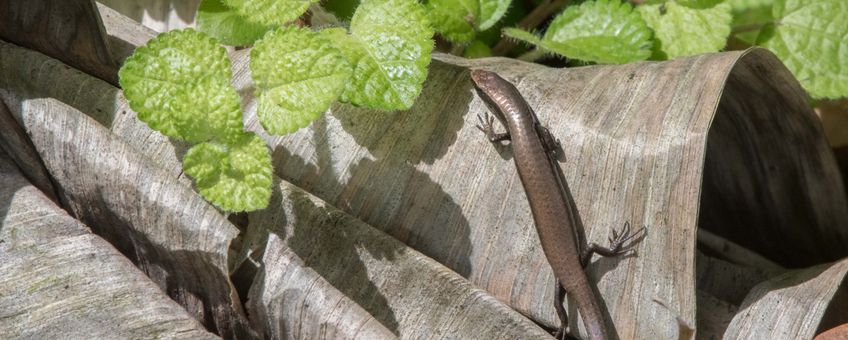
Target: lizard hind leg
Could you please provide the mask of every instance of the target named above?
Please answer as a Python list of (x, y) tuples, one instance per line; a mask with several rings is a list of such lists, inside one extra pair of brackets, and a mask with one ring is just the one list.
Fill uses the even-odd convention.
[(564, 300), (566, 292), (564, 288), (561, 284), (559, 280), (556, 280), (555, 297), (555, 309), (560, 320), (560, 325), (557, 329), (553, 335), (555, 339), (560, 340), (580, 340), (573, 336), (566, 331), (569, 325), (568, 318), (567, 314), (564, 308)]
[(537, 125), (537, 131), (540, 137), (546, 152), (547, 152), (554, 156), (554, 158), (561, 161), (565, 161), (563, 152), (560, 141), (553, 135), (547, 127), (541, 125)]

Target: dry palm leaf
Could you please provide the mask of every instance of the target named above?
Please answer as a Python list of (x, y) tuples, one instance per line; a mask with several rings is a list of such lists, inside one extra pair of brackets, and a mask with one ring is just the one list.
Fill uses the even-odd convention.
[[(547, 333), (525, 318), (474, 286), (454, 272), (357, 219), (331, 206), (286, 182), (280, 182), (269, 208), (250, 214), (251, 223), (245, 241), (251, 251), (266, 253), (262, 273), (251, 289), (248, 313), (252, 315), (271, 316), (269, 312), (282, 306), (289, 314), (279, 313), (272, 318), (256, 320), (269, 324), (260, 326), (268, 338), (334, 338), (325, 334), (317, 336), (307, 332), (290, 334), (298, 329), (296, 324), (284, 328), (282, 324), (292, 324), (288, 316), (310, 311), (309, 315), (320, 315), (317, 309), (333, 315), (345, 313), (349, 306), (342, 304), (312, 306), (305, 298), (315, 294), (312, 289), (326, 290), (325, 283), (313, 284), (317, 275), (370, 312), (379, 322), (403, 339), (439, 338), (460, 339), (531, 339), (548, 337)], [(279, 322), (281, 327), (272, 327), (274, 322)]]
[(0, 274), (0, 311), (0, 339), (87, 338), (149, 338), (153, 336), (167, 338), (216, 339), (214, 335), (205, 331), (202, 325), (165, 294), (127, 259), (106, 241), (92, 234), (88, 228), (74, 219), (23, 178), (6, 154), (0, 149)]
[[(392, 114), (340, 105), (310, 127), (288, 136), (268, 139), (275, 153), (277, 175), (374, 226), (440, 262), (542, 324), (554, 326), (552, 276), (538, 244), (527, 204), (513, 167), (509, 147), (492, 148), (473, 127), (477, 115), (486, 109), (472, 91), (466, 70), (470, 67), (490, 69), (515, 82), (542, 120), (562, 140), (567, 161), (562, 165), (579, 208), (587, 240), (602, 243), (611, 227), (619, 227), (626, 221), (648, 227), (648, 235), (637, 248), (637, 256), (616, 260), (600, 259), (590, 265), (590, 276), (596, 280), (610, 318), (621, 338), (673, 338), (694, 333), (695, 321), (695, 234), (699, 226), (754, 250), (785, 267), (805, 266), (846, 256), (846, 232), (842, 227), (848, 220), (842, 183), (827, 144), (798, 84), (771, 54), (761, 49), (677, 59), (669, 62), (587, 67), (560, 70), (504, 59), (467, 60), (436, 54), (423, 94), (411, 110)], [(120, 102), (105, 95), (79, 102), (72, 93), (90, 94), (72, 85), (66, 90), (47, 90), (77, 101), (76, 107), (106, 108), (101, 112), (81, 110), (95, 116), (105, 115), (101, 122), (115, 130)], [(247, 51), (234, 54), (235, 81), (249, 110), (255, 108), (247, 67)], [(0, 85), (29, 81), (35, 89), (58, 87), (55, 80), (28, 80), (32, 70), (9, 70), (14, 64), (0, 66)], [(177, 165), (164, 159), (177, 152), (151, 157), (167, 167)], [(148, 143), (151, 148), (175, 149), (167, 143)], [(128, 121), (123, 138), (135, 130)], [(0, 46), (4, 58), (10, 49)], [(251, 115), (250, 126), (259, 127)]]
[[(826, 312), (831, 307), (832, 299), (845, 280), (846, 273), (848, 273), (848, 258), (831, 264), (825, 264), (799, 270), (791, 271), (762, 283), (753, 288), (744, 301), (724, 334), (724, 339), (811, 339), (815, 335)], [(839, 307), (844, 311), (846, 306), (844, 299)], [(840, 322), (845, 322), (846, 315), (842, 314)]]
[[(308, 128), (283, 137), (270, 137), (277, 175), (387, 233), (449, 267), (523, 313), (550, 327), (558, 324), (552, 307), (553, 277), (540, 248), (526, 199), (512, 163), (509, 146), (492, 147), (474, 127), (476, 116), (487, 109), (472, 91), (466, 68), (481, 68), (498, 72), (517, 85), (541, 119), (562, 142), (566, 161), (562, 166), (576, 200), (588, 240), (604, 244), (611, 229), (627, 223), (648, 227), (648, 235), (631, 258), (594, 260), (588, 271), (596, 282), (611, 319), (621, 338), (678, 338), (680, 325), (695, 326), (695, 231), (701, 226), (758, 252), (784, 266), (805, 266), (846, 256), (848, 208), (837, 166), (801, 88), (775, 57), (762, 48), (749, 51), (712, 54), (663, 62), (557, 69), (506, 59), (467, 60), (436, 54), (424, 90), (412, 110), (390, 114), (340, 104)], [(245, 96), (245, 107), (255, 110), (245, 51), (233, 53), (235, 84)], [(261, 129), (252, 112), (247, 121), (251, 129)], [(574, 317), (572, 327), (582, 324)]]
[[(181, 145), (174, 146), (167, 140), (134, 119), (135, 114), (127, 108), (123, 99), (116, 90), (104, 82), (87, 77), (77, 71), (64, 67), (61, 63), (33, 52), (0, 43), (0, 52), (9, 62), (0, 67), (7, 90), (4, 95), (18, 117), (28, 117), (33, 106), (43, 105), (43, 99), (26, 99), (49, 96), (70, 102), (74, 107), (86, 110), (99, 122), (109, 127), (114, 134), (154, 161), (150, 162), (172, 171), (180, 166), (175, 156), (181, 152)], [(437, 324), (453, 323), (448, 329), (458, 334), (472, 335), (482, 329), (493, 331), (505, 330), (505, 334), (526, 334), (541, 336), (546, 335), (538, 327), (457, 276), (449, 277), (445, 279), (425, 282), (420, 286), (427, 289), (423, 292), (440, 297), (445, 289), (451, 289), (458, 300), (433, 304), (427, 303), (435, 297), (423, 295), (407, 295), (403, 300), (400, 293), (385, 292), (398, 298), (391, 301), (408, 315), (417, 309), (421, 312), (414, 317), (404, 320), (402, 336), (407, 338), (411, 334), (424, 334), (439, 331), (432, 328)], [(327, 313), (319, 314), (313, 318), (304, 317), (298, 310), (291, 310), (291, 314), (280, 315), (269, 313), (269, 319), (253, 321), (257, 323), (271, 323), (290, 322), (297, 323), (303, 332), (315, 334), (330, 325), (338, 329), (347, 329), (357, 324), (355, 317), (339, 318)], [(400, 270), (443, 274), (449, 270), (432, 261), (423, 261), (423, 256), (419, 255), (412, 263), (398, 264)], [(438, 319), (454, 314), (466, 307), (469, 312), (491, 317)], [(54, 76), (62, 78), (63, 82), (46, 81), (47, 77), (27, 77), (26, 72), (38, 74), (38, 70), (49, 70)], [(332, 295), (339, 294), (331, 285), (325, 284), (321, 294)], [(379, 323), (362, 330), (366, 334), (379, 333)], [(367, 289), (372, 283), (360, 281), (359, 286), (349, 285), (349, 289)], [(82, 88), (86, 98), (71, 95)], [(65, 108), (69, 116), (80, 115), (69, 108)], [(123, 147), (102, 154), (122, 153)], [(352, 305), (360, 301), (350, 302), (345, 296), (343, 305)], [(402, 246), (395, 241), (393, 250), (399, 251)], [(350, 268), (338, 268), (341, 274)], [(17, 62), (25, 67), (12, 67)], [(424, 305), (413, 304), (409, 301), (416, 301)], [(389, 289), (400, 289), (405, 287), (401, 286)], [(343, 334), (330, 332), (321, 334)], [(468, 301), (458, 297), (473, 299)]]
[(73, 214), (126, 255), (175, 300), (220, 335), (231, 338), (242, 338), (254, 336), (241, 310), (240, 302), (229, 280), (228, 246), (239, 231), (203, 199), (89, 117), (54, 98), (21, 100), (13, 113), (30, 138), (60, 190), (60, 199)]

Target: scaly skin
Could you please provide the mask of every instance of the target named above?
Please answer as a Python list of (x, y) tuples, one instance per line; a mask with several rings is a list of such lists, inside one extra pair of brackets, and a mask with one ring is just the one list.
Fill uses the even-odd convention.
[(491, 120), (484, 119), (482, 129), (492, 142), (510, 138), (513, 152), (513, 157), (533, 215), (543, 251), (557, 278), (566, 292), (576, 302), (577, 310), (582, 316), (589, 338), (593, 340), (610, 339), (610, 334), (606, 325), (599, 301), (583, 269), (576, 233), (576, 212), (571, 209), (565, 194), (566, 184), (560, 173), (554, 157), (556, 142), (545, 128), (541, 126), (533, 111), (515, 87), (495, 73), (479, 70), (471, 70), (471, 77), (479, 96), (486, 102), (490, 110), (507, 129), (507, 134), (495, 134), (491, 128)]

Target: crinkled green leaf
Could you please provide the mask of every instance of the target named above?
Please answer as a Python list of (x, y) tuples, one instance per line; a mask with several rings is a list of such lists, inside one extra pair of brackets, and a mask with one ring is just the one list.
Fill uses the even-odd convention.
[(552, 21), (545, 34), (539, 47), (569, 58), (600, 63), (623, 63), (647, 59), (651, 53), (650, 31), (640, 16), (634, 12), (632, 6), (628, 3), (623, 3), (619, 0), (599, 0), (585, 2), (578, 6), (570, 6)]
[(267, 26), (278, 25), (282, 25), (296, 19), (306, 12), (310, 5), (317, 2), (319, 0), (224, 0), (225, 4), (250, 21), (256, 23)]
[(427, 13), (429, 14), (429, 19), (435, 30), (448, 40), (454, 42), (467, 42), (473, 39), (475, 35), (475, 23), (480, 14), (479, 0), (429, 0), (426, 4)]
[(678, 57), (718, 51), (724, 48), (731, 30), (730, 25), (732, 18), (730, 5), (725, 3), (710, 8), (698, 9), (683, 6), (673, 2), (665, 3), (665, 11), (661, 10), (661, 5), (651, 5), (641, 6), (637, 9), (647, 23), (654, 31), (655, 36), (661, 44), (660, 49), (669, 59)]
[(356, 105), (382, 109), (406, 109), (412, 106), (419, 94), (426, 76), (433, 44), (432, 38), (433, 32), (428, 23), (425, 10), (415, 0), (363, 0), (352, 19), (349, 34), (345, 34), (340, 30), (329, 30), (328, 34), (353, 66), (353, 73), (340, 99)]
[(777, 55), (813, 97), (822, 98), (836, 98), (848, 96), (848, 24), (845, 17), (848, 12), (848, 2), (841, 0), (818, 0), (814, 1), (794, 0), (775, 0), (773, 12), (776, 23), (771, 32), (761, 34), (762, 46), (767, 47)]
[(223, 210), (233, 212), (258, 210), (267, 207), (271, 195), (272, 179), (272, 169), (270, 153), (264, 141), (253, 133), (244, 133), (231, 145), (210, 142), (198, 144), (189, 149), (183, 159), (183, 168), (186, 174), (192, 177), (202, 196)]
[(230, 84), (231, 64), (225, 49), (209, 36), (191, 29), (171, 31), (161, 34), (136, 50), (124, 63), (119, 73), (120, 83), (131, 108), (138, 113), (138, 118), (165, 135), (194, 142), (206, 141), (214, 138), (225, 140), (242, 133), (243, 127), (239, 96)]
[(289, 26), (270, 32), (255, 44), (251, 52), (250, 68), (256, 86), (259, 92), (257, 114), (265, 130), (272, 134), (285, 134), (306, 126), (326, 111), (342, 92), (351, 74), (351, 68), (346, 59), (324, 34), (306, 29)]
[(473, 59), (474, 58), (479, 58), (488, 57), (492, 56), (492, 51), (490, 47), (483, 42), (479, 40), (475, 40), (465, 48), (463, 55), (464, 57)]
[(533, 33), (525, 31), (519, 28), (504, 28), (502, 31), (503, 35), (512, 39), (532, 45), (541, 45), (542, 43), (541, 38)]
[(479, 0), (480, 12), (477, 29), (479, 31), (483, 31), (495, 25), (505, 14), (509, 8), (512, 0)]
[(239, 46), (251, 44), (263, 36), (272, 27), (252, 22), (241, 16), (234, 10), (228, 7), (220, 0), (202, 0), (198, 10), (196, 20), (198, 30), (207, 34), (217, 39), (227, 45)]

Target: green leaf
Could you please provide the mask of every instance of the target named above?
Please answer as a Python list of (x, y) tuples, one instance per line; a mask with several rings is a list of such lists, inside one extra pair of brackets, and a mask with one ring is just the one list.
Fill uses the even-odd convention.
[(479, 16), (477, 30), (479, 31), (483, 31), (495, 25), (505, 14), (509, 8), (512, 0), (479, 0), (480, 15)]
[(240, 15), (234, 10), (224, 5), (222, 0), (202, 0), (198, 10), (196, 19), (198, 31), (206, 33), (227, 45), (237, 46), (250, 45), (264, 35), (271, 27), (255, 23), (248, 20)]
[(731, 7), (732, 15), (733, 13), (732, 29), (736, 38), (751, 45), (755, 44), (764, 26), (773, 23), (774, 19), (772, 15), (773, 0), (732, 0), (727, 2)]
[(272, 169), (270, 153), (264, 141), (253, 133), (244, 133), (231, 145), (210, 142), (198, 144), (189, 149), (183, 159), (183, 168), (186, 174), (192, 177), (202, 196), (217, 206), (228, 212), (251, 211), (267, 207), (271, 195), (272, 179)]
[(491, 48), (483, 42), (478, 40), (475, 40), (465, 48), (464, 53), (464, 57), (469, 58), (479, 58), (488, 57), (492, 56)]
[(775, 0), (727, 0), (726, 3), (730, 5), (733, 13), (736, 14), (748, 10), (762, 7), (766, 7), (771, 8)]
[(430, 54), (433, 48), (433, 32), (429, 25), (423, 7), (414, 0), (363, 0), (352, 19), (350, 29), (352, 34), (345, 34), (340, 30), (329, 30), (328, 34), (353, 66), (353, 74), (339, 100), (361, 106), (382, 109), (406, 109), (412, 106), (420, 92), (427, 75), (427, 66), (430, 62)]
[[(710, 8), (698, 9), (683, 6), (673, 2), (669, 2), (664, 5), (652, 5), (640, 6), (638, 10), (661, 44), (660, 49), (669, 59), (678, 57), (718, 51), (725, 47), (730, 31), (730, 25), (732, 18), (730, 5), (725, 3)], [(660, 8), (665, 5), (665, 12)]]
[(225, 4), (236, 11), (240, 15), (246, 18), (252, 22), (267, 26), (278, 25), (283, 25), (296, 19), (306, 12), (310, 5), (319, 0), (224, 0)]
[(429, 0), (425, 6), (429, 15), (429, 19), (434, 29), (449, 41), (462, 43), (467, 42), (473, 39), (475, 35), (475, 22), (479, 16), (480, 11), (478, 0)]
[(254, 82), (259, 92), (257, 114), (265, 130), (272, 134), (285, 134), (306, 126), (326, 111), (342, 92), (351, 74), (351, 67), (339, 50), (321, 33), (311, 31), (307, 29), (289, 26), (272, 31), (256, 43), (251, 52), (250, 67)]
[(776, 22), (770, 35), (761, 36), (762, 45), (773, 51), (783, 62), (812, 96), (818, 98), (836, 98), (848, 96), (848, 58), (845, 53), (848, 49), (848, 21), (844, 18), (848, 10), (848, 2), (841, 0), (819, 0), (815, 1), (795, 0), (776, 0), (772, 11)]
[(502, 31), (503, 35), (511, 39), (519, 41), (531, 45), (542, 45), (542, 39), (535, 34), (530, 32), (525, 31), (519, 28), (504, 28)]
[(131, 108), (138, 113), (138, 117), (152, 128), (168, 136), (198, 142), (214, 139), (226, 140), (243, 132), (243, 127), (239, 96), (230, 84), (231, 64), (225, 49), (212, 38), (191, 29), (171, 31), (161, 34), (136, 50), (125, 62), (119, 72), (120, 83)]
[(601, 63), (623, 63), (647, 59), (651, 54), (650, 32), (641, 17), (632, 10), (632, 6), (628, 3), (623, 3), (619, 0), (600, 0), (585, 2), (578, 6), (569, 7), (553, 20), (547, 30), (539, 47), (569, 58)]

